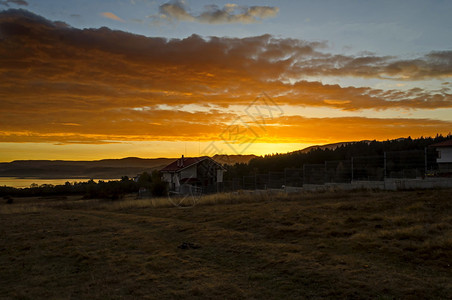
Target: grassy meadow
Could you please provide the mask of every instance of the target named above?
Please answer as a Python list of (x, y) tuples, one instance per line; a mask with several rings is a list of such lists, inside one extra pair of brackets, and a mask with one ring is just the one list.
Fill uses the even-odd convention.
[(449, 299), (452, 294), (452, 190), (427, 190), (426, 191), (376, 192), (369, 191), (258, 195), (240, 193), (205, 196), (197, 200), (196, 206), (191, 206), (193, 199), (187, 198), (177, 206), (166, 198), (137, 200), (131, 195), (120, 201), (84, 200), (77, 197), (35, 198), (16, 198), (12, 204), (0, 203), (0, 299), (173, 299), (200, 298), (233, 299), (315, 299), (334, 298), (363, 299)]

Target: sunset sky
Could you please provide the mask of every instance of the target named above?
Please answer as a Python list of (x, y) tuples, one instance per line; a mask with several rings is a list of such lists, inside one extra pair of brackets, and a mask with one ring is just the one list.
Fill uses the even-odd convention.
[(452, 0), (338, 1), (188, 1), (118, 0), (114, 1), (0, 0), (0, 162), (22, 159), (51, 159), (84, 160), (135, 156), (144, 158), (190, 156), (221, 154), (264, 154), (297, 150), (311, 145), (360, 140), (383, 140), (410, 136), (415, 137), (447, 134), (452, 131)]

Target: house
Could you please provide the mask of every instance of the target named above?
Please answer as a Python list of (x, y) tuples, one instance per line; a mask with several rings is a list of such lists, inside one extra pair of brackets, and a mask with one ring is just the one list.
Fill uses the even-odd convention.
[(162, 175), (162, 180), (169, 184), (169, 191), (174, 193), (181, 194), (206, 193), (213, 193), (221, 190), (225, 168), (208, 156), (196, 157), (185, 157), (183, 156), (159, 171)]
[(452, 139), (440, 143), (434, 144), (430, 146), (435, 148), (437, 152), (437, 161), (440, 174), (441, 173), (452, 173)]

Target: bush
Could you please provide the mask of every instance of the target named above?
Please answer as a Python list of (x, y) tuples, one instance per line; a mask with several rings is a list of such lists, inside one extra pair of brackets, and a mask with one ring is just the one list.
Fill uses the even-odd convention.
[(4, 196), (3, 199), (5, 199), (7, 204), (12, 204), (14, 200), (13, 199), (11, 196), (7, 195), (8, 196)]
[(165, 182), (161, 181), (155, 181), (151, 183), (150, 191), (151, 191), (152, 196), (158, 197), (162, 197), (166, 195), (167, 195), (167, 185)]
[(151, 195), (155, 197), (159, 197), (166, 196), (168, 191), (167, 188), (167, 183), (163, 181), (162, 180), (160, 172), (156, 170), (154, 170), (151, 175), (151, 180), (150, 189)]

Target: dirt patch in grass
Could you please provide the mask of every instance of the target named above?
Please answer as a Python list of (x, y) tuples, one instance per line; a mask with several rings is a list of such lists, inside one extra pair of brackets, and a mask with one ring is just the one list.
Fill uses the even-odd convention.
[[(241, 195), (224, 195), (210, 196), (193, 207), (183, 209), (169, 205), (163, 200), (135, 200), (131, 197), (115, 202), (75, 199), (16, 199), (13, 204), (0, 206), (0, 266), (0, 298), (25, 299), (49, 298), (130, 299), (220, 298), (233, 299), (242, 298), (289, 299), (320, 298), (447, 299), (452, 293), (452, 210), (450, 189), (424, 192), (340, 192), (336, 198), (334, 193), (259, 196)], [(196, 245), (196, 247), (181, 247), (181, 245)]]

